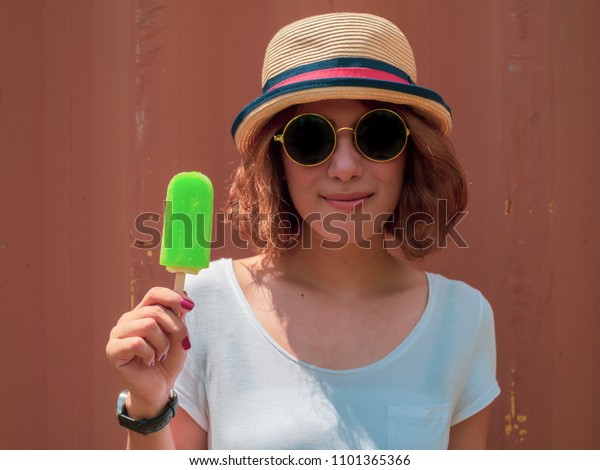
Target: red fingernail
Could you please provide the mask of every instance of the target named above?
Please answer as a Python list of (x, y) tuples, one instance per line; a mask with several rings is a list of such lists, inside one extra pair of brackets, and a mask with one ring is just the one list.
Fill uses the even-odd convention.
[(188, 350), (191, 348), (191, 344), (190, 340), (188, 336), (186, 336), (182, 341), (182, 345), (183, 349), (187, 351)]
[(187, 299), (183, 298), (185, 299), (182, 299), (180, 304), (183, 309), (188, 310), (188, 311), (193, 309), (195, 305), (192, 300)]

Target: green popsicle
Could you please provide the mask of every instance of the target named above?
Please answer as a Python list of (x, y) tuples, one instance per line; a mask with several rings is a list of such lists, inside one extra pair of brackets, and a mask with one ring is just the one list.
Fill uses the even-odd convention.
[(213, 206), (214, 193), (212, 183), (208, 177), (199, 172), (183, 172), (174, 176), (168, 185), (165, 203), (162, 244), (161, 242), (160, 263), (170, 272), (176, 273), (175, 291), (182, 293), (186, 273), (197, 274), (199, 270), (208, 267), (210, 260), (210, 247), (212, 228)]

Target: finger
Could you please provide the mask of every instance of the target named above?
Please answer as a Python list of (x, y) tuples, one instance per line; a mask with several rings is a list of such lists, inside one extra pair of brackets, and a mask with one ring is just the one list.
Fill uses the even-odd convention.
[(194, 305), (193, 301), (189, 297), (183, 296), (172, 290), (161, 287), (154, 287), (148, 291), (136, 309), (146, 306), (157, 305), (161, 305), (173, 311), (178, 315), (189, 311), (193, 309)]
[(181, 342), (188, 334), (188, 330), (183, 321), (170, 311), (160, 306), (152, 306), (150, 307), (145, 307), (137, 311), (131, 312), (118, 322), (116, 326), (112, 329), (110, 337), (118, 339), (138, 336), (143, 338), (155, 349), (158, 360), (162, 362), (166, 359), (166, 355), (172, 344)]
[(123, 327), (126, 333), (119, 333), (118, 337), (132, 336), (136, 330), (131, 326), (123, 326), (141, 319), (150, 319), (156, 323), (166, 334), (173, 335), (180, 337), (182, 332), (186, 331), (185, 325), (180, 317), (172, 311), (161, 305), (152, 305), (136, 309), (123, 315), (118, 321), (116, 326), (121, 328), (116, 329), (115, 332), (121, 332)]
[(106, 353), (109, 360), (117, 367), (122, 367), (128, 364), (132, 361), (138, 358), (149, 367), (155, 365), (155, 351), (142, 337), (128, 337), (126, 338), (119, 338), (113, 339), (107, 344)]
[(151, 318), (146, 317), (122, 324), (115, 327), (114, 338), (121, 339), (131, 337), (142, 337), (155, 351), (155, 356), (161, 360), (165, 356), (170, 346), (170, 339), (175, 336), (168, 334), (160, 327), (158, 323)]

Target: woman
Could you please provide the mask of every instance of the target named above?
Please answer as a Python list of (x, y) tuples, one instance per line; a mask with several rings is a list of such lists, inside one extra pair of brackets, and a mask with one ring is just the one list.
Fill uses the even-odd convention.
[[(153, 288), (134, 310), (123, 315), (112, 332), (106, 351), (128, 387), (120, 397), (120, 423), (130, 428), (128, 448), (385, 449), (485, 448), (491, 401), (500, 393), (495, 377), (495, 348), (492, 310), (482, 294), (463, 283), (415, 269), (395, 253), (399, 247), (407, 259), (420, 258), (435, 249), (451, 227), (436, 221), (438, 205), (442, 200), (450, 218), (466, 206), (466, 182), (447, 137), (452, 125), (450, 110), (438, 94), (416, 85), (416, 70), (410, 45), (397, 27), (383, 18), (362, 14), (337, 13), (308, 18), (288, 25), (275, 35), (267, 49), (263, 72), (263, 94), (243, 109), (231, 129), (242, 159), (230, 192), (228, 211), (235, 226), (258, 246), (259, 255), (244, 260), (220, 260), (186, 284), (186, 297), (164, 288)], [(194, 308), (193, 298), (201, 304), (191, 316), (185, 314)]]

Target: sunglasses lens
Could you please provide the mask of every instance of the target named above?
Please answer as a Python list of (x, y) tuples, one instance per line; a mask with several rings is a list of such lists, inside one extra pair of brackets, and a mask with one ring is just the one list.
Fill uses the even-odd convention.
[(367, 113), (361, 120), (357, 126), (356, 133), (356, 142), (358, 147), (368, 158), (378, 161), (385, 161), (393, 159), (401, 153), (407, 141), (407, 129), (403, 121), (400, 116), (389, 110), (379, 109)]
[(335, 144), (335, 132), (331, 125), (321, 116), (309, 114), (305, 114), (295, 118), (287, 125), (283, 136), (285, 149), (287, 153), (293, 160), (302, 165), (315, 165), (324, 161), (331, 153)]

